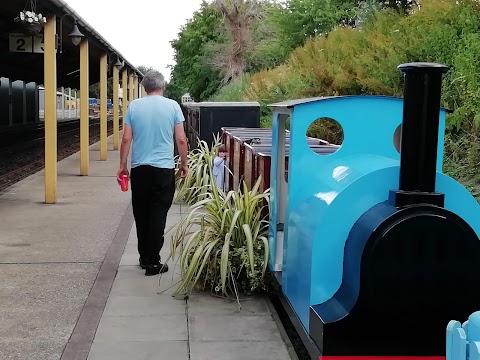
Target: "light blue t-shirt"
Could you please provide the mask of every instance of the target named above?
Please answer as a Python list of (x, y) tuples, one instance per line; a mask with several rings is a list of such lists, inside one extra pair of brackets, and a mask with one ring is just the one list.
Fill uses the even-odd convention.
[(127, 113), (125, 119), (124, 124), (132, 127), (133, 136), (131, 166), (133, 168), (140, 165), (149, 165), (160, 168), (167, 168), (172, 169), (175, 167), (174, 160), (174, 126), (181, 123), (185, 120), (180, 107), (176, 101), (164, 97), (160, 95), (146, 95), (148, 96), (133, 100), (128, 107)]

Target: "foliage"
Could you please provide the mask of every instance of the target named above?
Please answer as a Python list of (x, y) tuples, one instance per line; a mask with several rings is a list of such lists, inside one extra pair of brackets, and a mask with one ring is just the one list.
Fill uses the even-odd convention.
[[(91, 98), (100, 99), (100, 82), (98, 82), (98, 83), (90, 85), (89, 88), (89, 97)], [(113, 99), (113, 79), (114, 78), (110, 77), (107, 80), (107, 98), (109, 99)]]
[(326, 140), (332, 144), (341, 145), (343, 142), (343, 131), (339, 123), (333, 119), (327, 118), (321, 118), (316, 120), (311, 124), (307, 130), (307, 135), (313, 137), (320, 139)]
[[(337, 27), (326, 36), (319, 36), (307, 41), (304, 46), (295, 49), (285, 63), (273, 69), (265, 70), (251, 76), (248, 84), (236, 85), (237, 100), (259, 100), (263, 107), (263, 115), (267, 114), (266, 104), (289, 99), (316, 96), (354, 94), (375, 94), (395, 96), (402, 96), (402, 75), (396, 68), (401, 63), (413, 61), (428, 61), (444, 63), (450, 66), (449, 72), (445, 75), (442, 90), (442, 105), (454, 111), (447, 118), (444, 172), (465, 183), (479, 184), (478, 157), (479, 150), (478, 142), (480, 119), (480, 45), (480, 15), (478, 3), (472, 0), (457, 1), (453, 0), (422, 0), (420, 9), (409, 16), (402, 16), (398, 9), (373, 10), (370, 21), (362, 24), (362, 29)], [(233, 84), (218, 91), (215, 99), (222, 100), (226, 94), (231, 99)]]
[[(176, 64), (172, 67), (171, 80), (175, 87), (175, 96), (177, 97), (179, 93), (184, 93), (189, 92), (194, 100), (198, 101), (207, 98), (213, 94), (219, 86), (221, 78), (218, 71), (212, 69), (209, 63), (212, 53), (209, 47), (209, 43), (221, 42), (223, 34), (218, 31), (218, 28), (221, 23), (221, 15), (212, 5), (203, 1), (200, 8), (181, 30), (177, 39), (171, 41), (171, 45), (175, 52), (174, 56)], [(171, 91), (170, 87), (166, 87), (168, 91)]]
[[(109, 99), (113, 99), (113, 81), (112, 64), (110, 64), (107, 82), (107, 98)], [(89, 97), (99, 99), (100, 97), (100, 82), (96, 83), (89, 86)], [(137, 68), (144, 74), (149, 70), (153, 70), (153, 68), (151, 67), (147, 67), (142, 65)]]
[(303, 45), (306, 40), (313, 37), (327, 34), (337, 25), (343, 23), (349, 23), (353, 15), (353, 9), (356, 3), (354, 0), (291, 0), (283, 3), (281, 8), (277, 11), (272, 11), (272, 21), (274, 25), (280, 33), (281, 40), (285, 45), (285, 49), (289, 52), (299, 46)]
[(137, 67), (138, 70), (145, 75), (148, 71), (154, 70), (158, 70), (156, 69), (155, 68), (143, 65), (141, 65)]
[[(249, 294), (260, 290), (265, 289), (265, 276), (269, 253), (269, 245), (267, 237), (268, 227), (268, 222), (262, 218), (262, 200), (268, 200), (269, 191), (257, 193), (262, 179), (260, 177), (250, 192), (244, 183), (243, 193), (232, 191), (226, 193), (213, 186), (202, 200), (190, 207), (188, 216), (181, 220), (172, 239), (170, 256), (174, 258), (180, 248), (178, 259), (184, 274), (174, 296), (183, 296), (188, 295), (195, 289), (204, 290), (209, 289), (214, 293), (229, 297), (233, 295), (238, 300), (241, 293)], [(209, 165), (209, 176), (212, 177), (212, 166)], [(196, 226), (198, 230), (191, 229)]]
[[(218, 147), (221, 145), (220, 137), (217, 135), (214, 139), (213, 147), (209, 148), (206, 142), (197, 138), (198, 148), (192, 150), (187, 154), (189, 171), (185, 179), (179, 178), (177, 180), (177, 194), (175, 200), (177, 202), (182, 201), (189, 205), (192, 205), (206, 198), (210, 190), (213, 182), (210, 170), (217, 152)], [(177, 156), (177, 165), (179, 160)]]
[(174, 80), (170, 80), (166, 85), (165, 91), (164, 92), (164, 96), (168, 98), (172, 99), (180, 103), (181, 101), (182, 96), (186, 93), (185, 89), (178, 85), (177, 84)]

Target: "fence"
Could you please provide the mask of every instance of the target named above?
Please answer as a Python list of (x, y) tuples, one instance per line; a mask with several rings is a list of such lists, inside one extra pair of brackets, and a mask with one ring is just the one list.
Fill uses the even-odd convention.
[(480, 360), (480, 311), (477, 311), (469, 316), (468, 320), (462, 324), (458, 321), (454, 320), (450, 321), (447, 326), (446, 353), (446, 360)]

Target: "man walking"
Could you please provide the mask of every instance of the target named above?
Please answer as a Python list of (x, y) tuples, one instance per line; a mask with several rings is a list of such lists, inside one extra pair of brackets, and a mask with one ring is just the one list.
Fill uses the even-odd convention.
[(163, 75), (157, 71), (149, 71), (145, 75), (141, 84), (148, 95), (130, 102), (124, 122), (123, 135), (120, 152), (120, 167), (117, 173), (117, 177), (124, 173), (128, 174), (127, 163), (130, 147), (132, 147), (131, 172), (130, 177), (131, 181), (132, 201), (133, 212), (136, 224), (140, 267), (146, 270), (145, 275), (150, 276), (168, 271), (168, 265), (160, 263), (160, 251), (164, 243), (164, 232), (166, 224), (167, 213), (172, 204), (175, 191), (174, 135), (181, 161), (180, 170), (180, 176), (185, 177), (188, 171), (187, 162), (187, 145), (183, 125), (184, 117), (180, 107), (176, 101), (163, 97), (165, 82)]

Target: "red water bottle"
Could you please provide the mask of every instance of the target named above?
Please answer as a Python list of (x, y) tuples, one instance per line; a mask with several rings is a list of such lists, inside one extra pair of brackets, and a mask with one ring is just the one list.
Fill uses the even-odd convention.
[(129, 179), (128, 175), (124, 173), (125, 174), (121, 174), (117, 180), (118, 180), (120, 186), (122, 191), (124, 192), (128, 191), (128, 183)]

